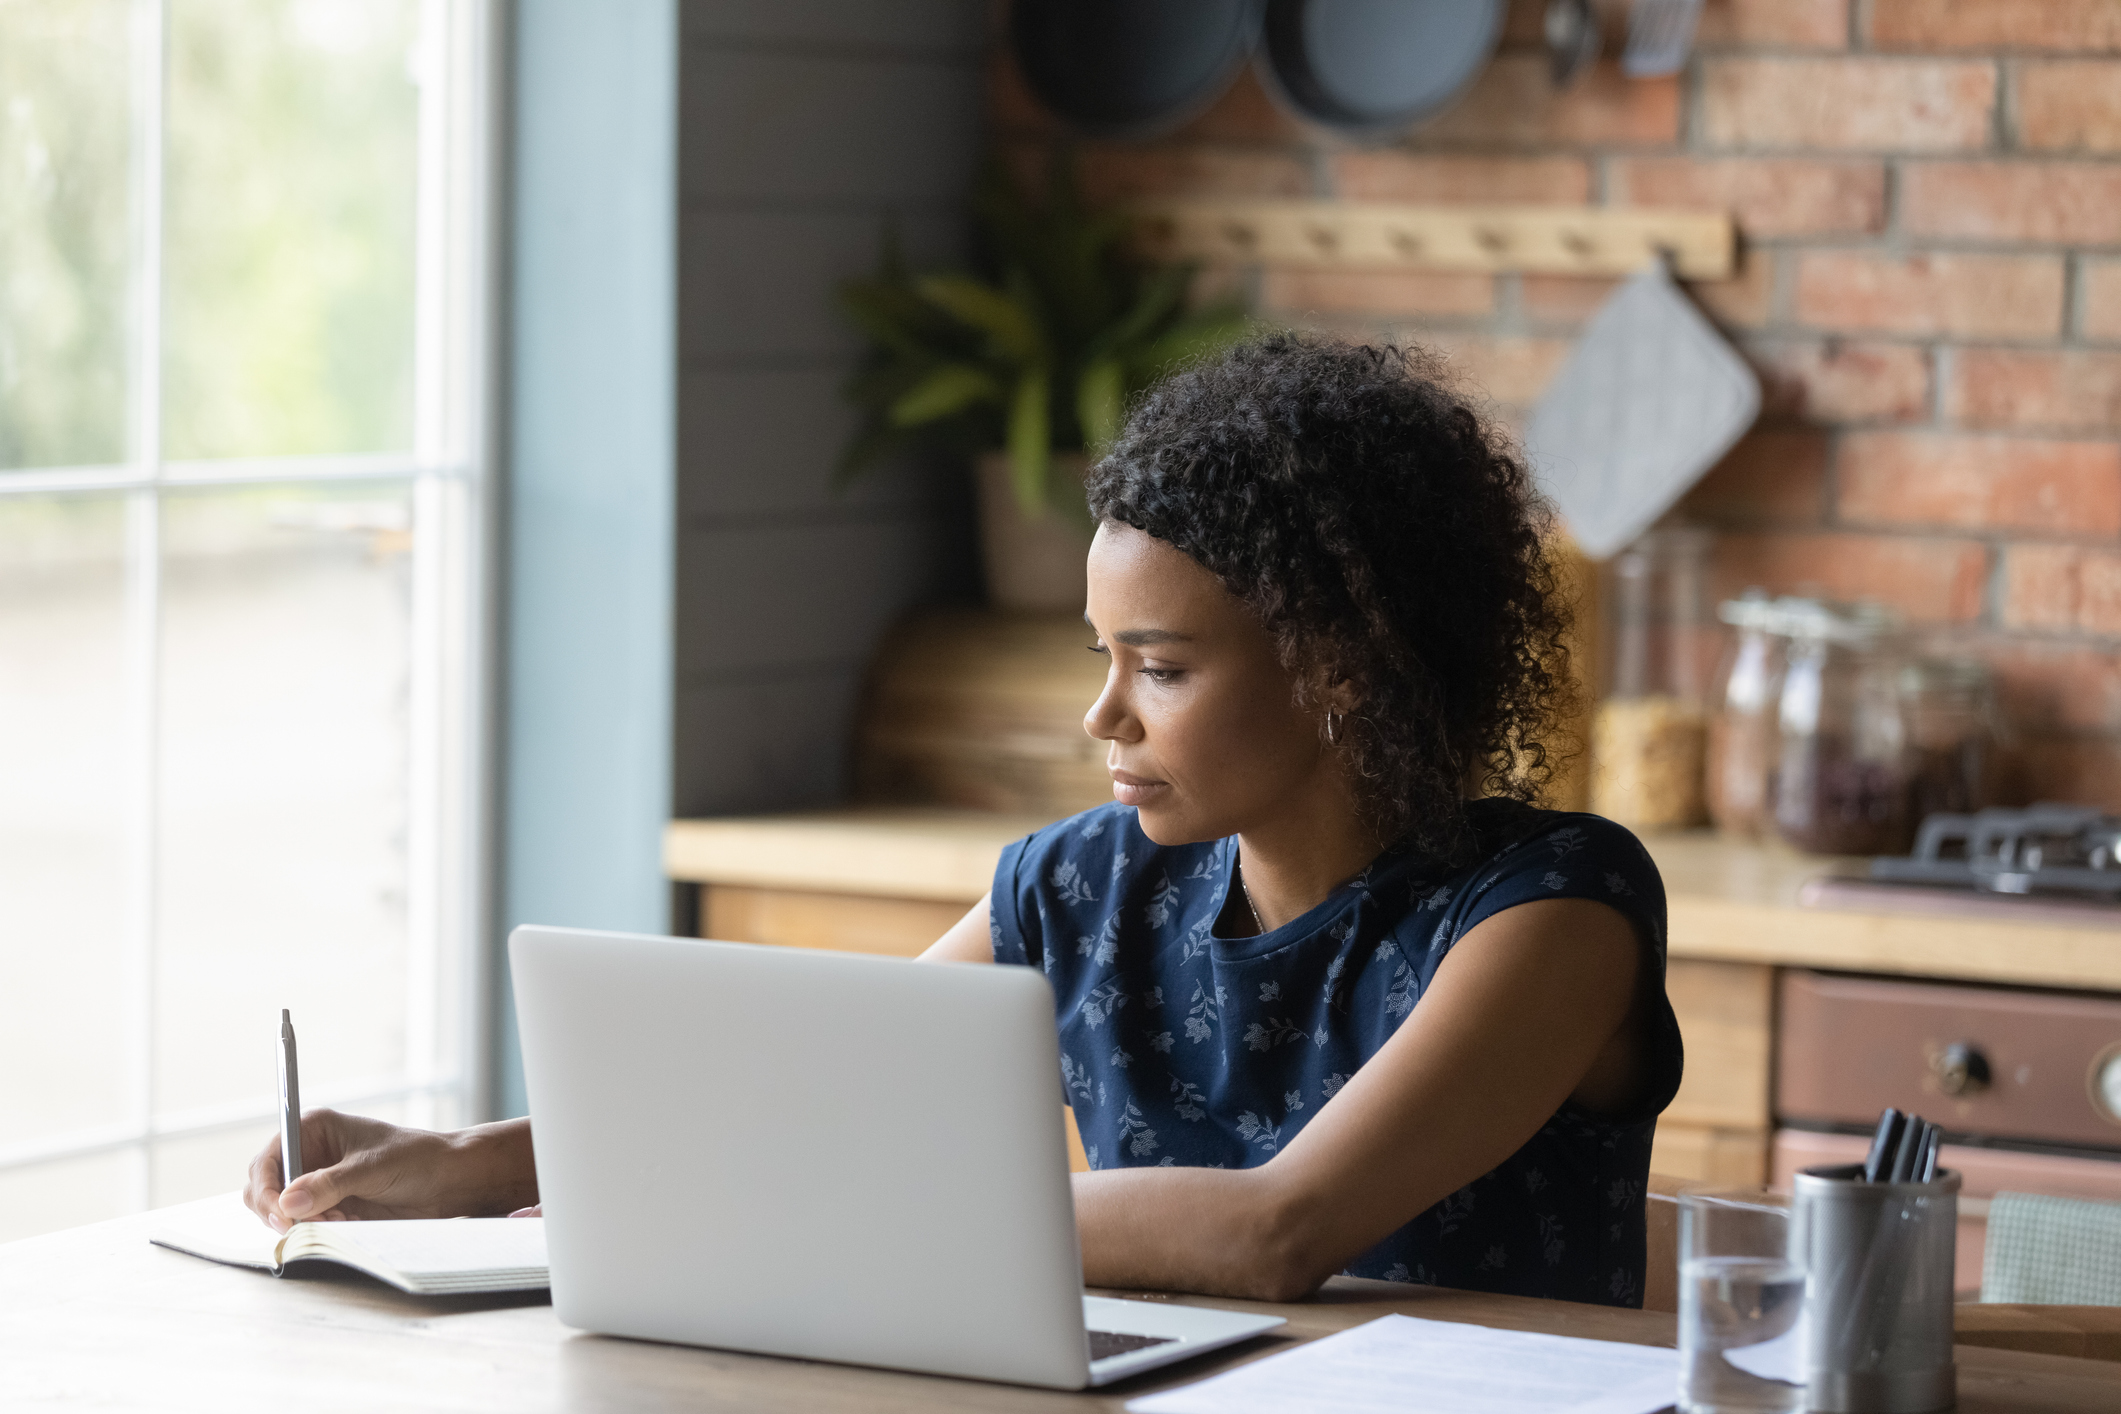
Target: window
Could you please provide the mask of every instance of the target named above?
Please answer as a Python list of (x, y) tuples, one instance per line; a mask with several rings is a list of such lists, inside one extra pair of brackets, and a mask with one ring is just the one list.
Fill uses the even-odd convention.
[(304, 1099), (440, 1126), (470, 1119), (481, 1087), (480, 838), (487, 164), (491, 11), (480, 0), (0, 0), (0, 1240), (229, 1189), (271, 1125), (278, 1009), (290, 1007), (303, 1043)]

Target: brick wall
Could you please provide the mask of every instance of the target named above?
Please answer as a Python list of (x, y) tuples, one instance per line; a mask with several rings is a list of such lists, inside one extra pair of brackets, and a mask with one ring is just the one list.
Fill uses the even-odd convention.
[[(1547, 81), (1535, 0), (1516, 0), (1502, 51), (1457, 106), (1388, 147), (1357, 147), (1286, 119), (1248, 74), (1204, 116), (1157, 143), (1084, 147), (1083, 180), (1102, 199), (1190, 194), (1421, 202), (1504, 201), (1728, 207), (1740, 225), (1743, 264), (1735, 277), (1691, 290), (1762, 373), (1768, 408), (1758, 428), (1693, 491), (1683, 512), (1717, 529), (1716, 585), (1874, 596), (1900, 608), (1936, 647), (1981, 653), (1996, 664), (2022, 750), (2015, 795), (2121, 804), (2121, 14), (2121, 0), (1708, 0), (1694, 59), (1675, 79), (1630, 82), (1610, 60), (1561, 95)], [(1337, 330), (1412, 339), (1440, 348), (1512, 420), (1534, 401), (1611, 284), (1572, 277), (1233, 270), (1268, 316)], [(991, 71), (990, 124), (1005, 153), (1025, 161), (1058, 137), (1003, 58)]]

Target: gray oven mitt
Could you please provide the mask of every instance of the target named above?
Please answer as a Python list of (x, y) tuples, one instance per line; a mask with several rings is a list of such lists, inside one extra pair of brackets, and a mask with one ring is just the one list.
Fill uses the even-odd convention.
[(1630, 544), (1683, 495), (1750, 428), (1760, 409), (1759, 378), (1672, 280), (1661, 260), (1628, 280), (1598, 311), (1530, 418), (1524, 439), (1536, 481), (1560, 511), (1581, 550), (1601, 560)]

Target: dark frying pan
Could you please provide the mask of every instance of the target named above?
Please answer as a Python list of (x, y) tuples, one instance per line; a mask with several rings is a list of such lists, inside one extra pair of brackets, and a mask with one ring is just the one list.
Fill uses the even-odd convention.
[(1280, 97), (1304, 119), (1351, 133), (1377, 134), (1402, 128), (1440, 111), (1481, 71), (1498, 41), (1507, 0), (1268, 0), (1261, 62)]
[(1034, 96), (1075, 131), (1099, 137), (1145, 137), (1172, 129), (1207, 107), (1222, 94), (1257, 42), (1261, 19), (1259, 0), (1013, 0), (1008, 34), (1014, 56)]

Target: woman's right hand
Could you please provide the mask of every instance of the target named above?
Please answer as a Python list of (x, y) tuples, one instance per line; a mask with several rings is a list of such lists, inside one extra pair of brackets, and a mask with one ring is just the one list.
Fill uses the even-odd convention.
[(504, 1213), (538, 1202), (528, 1120), (512, 1120), (444, 1134), (402, 1127), (380, 1120), (315, 1108), (302, 1115), (302, 1151), (308, 1170), (282, 1191), (279, 1137), (275, 1134), (252, 1161), (243, 1195), (246, 1206), (281, 1233), (297, 1222), (360, 1219), (427, 1218)]

